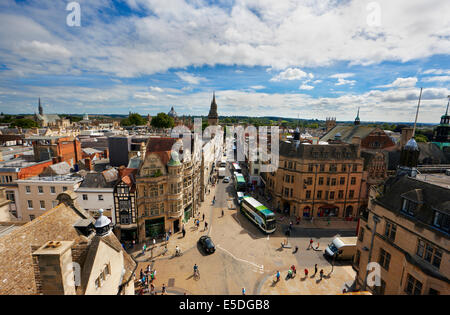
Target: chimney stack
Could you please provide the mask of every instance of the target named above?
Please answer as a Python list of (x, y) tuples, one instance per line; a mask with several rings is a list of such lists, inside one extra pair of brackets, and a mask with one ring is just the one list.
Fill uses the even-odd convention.
[(413, 128), (409, 127), (404, 127), (406, 128), (402, 128), (400, 142), (400, 149), (404, 148), (404, 147), (412, 137), (413, 133)]
[(103, 151), (103, 155), (106, 160), (109, 156), (109, 152), (108, 149), (106, 149)]
[(92, 169), (91, 159), (89, 158), (85, 158), (85, 165), (87, 169), (87, 170), (91, 171)]
[(42, 293), (45, 295), (76, 295), (75, 284), (75, 276), (73, 267), (71, 247), (72, 247), (75, 241), (50, 241), (41, 247), (33, 253), (33, 256), (37, 257), (39, 270), (39, 274), (42, 285)]
[(352, 143), (353, 145), (357, 145), (357, 156), (360, 157), (361, 141), (361, 137), (357, 136), (354, 136), (352, 139)]

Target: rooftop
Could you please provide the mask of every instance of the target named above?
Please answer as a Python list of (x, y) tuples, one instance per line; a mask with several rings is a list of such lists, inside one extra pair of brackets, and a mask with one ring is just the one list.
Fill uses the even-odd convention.
[(38, 176), (27, 178), (28, 179), (17, 180), (17, 182), (77, 182), (82, 180), (82, 178), (81, 177), (76, 175), (77, 174), (65, 174), (65, 175), (45, 176), (40, 177)]
[(440, 186), (445, 188), (450, 189), (450, 176), (446, 175), (442, 173), (437, 173), (439, 174), (420, 174), (416, 176), (416, 179), (422, 181), (432, 184)]

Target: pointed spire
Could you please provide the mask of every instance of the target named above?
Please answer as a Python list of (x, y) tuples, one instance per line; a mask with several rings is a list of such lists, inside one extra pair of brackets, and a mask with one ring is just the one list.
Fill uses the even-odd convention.
[(448, 112), (450, 101), (450, 95), (448, 95), (448, 99), (449, 99), (446, 110), (446, 114), (444, 115), (448, 116)]
[(358, 107), (357, 117), (355, 118), (354, 125), (358, 125), (360, 124), (360, 120), (359, 115), (360, 107)]

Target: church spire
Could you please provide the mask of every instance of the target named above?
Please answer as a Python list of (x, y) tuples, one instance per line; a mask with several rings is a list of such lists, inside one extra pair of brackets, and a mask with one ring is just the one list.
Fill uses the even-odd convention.
[(213, 99), (211, 103), (210, 110), (208, 116), (208, 121), (209, 125), (218, 125), (218, 120), (217, 106), (215, 96), (215, 90), (213, 93)]
[(446, 110), (446, 114), (444, 115), (448, 116), (448, 112), (450, 101), (450, 95), (448, 95), (448, 99), (449, 99)]
[(43, 107), (42, 107), (40, 98), (39, 96), (38, 105), (38, 111), (40, 115), (43, 115)]
[(355, 118), (354, 125), (358, 125), (360, 124), (360, 120), (359, 115), (360, 107), (358, 107), (357, 117)]

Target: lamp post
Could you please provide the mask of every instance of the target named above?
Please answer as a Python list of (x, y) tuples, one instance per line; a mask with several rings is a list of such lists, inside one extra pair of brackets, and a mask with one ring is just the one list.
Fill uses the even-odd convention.
[[(372, 233), (370, 249), (369, 248), (368, 265), (371, 261), (373, 248), (374, 239), (376, 231), (377, 224), (380, 222), (380, 218), (378, 216), (374, 215), (373, 216), (374, 225)], [(362, 291), (364, 291), (366, 290), (368, 274), (369, 274), (369, 270), (366, 270), (366, 273), (362, 289)]]

